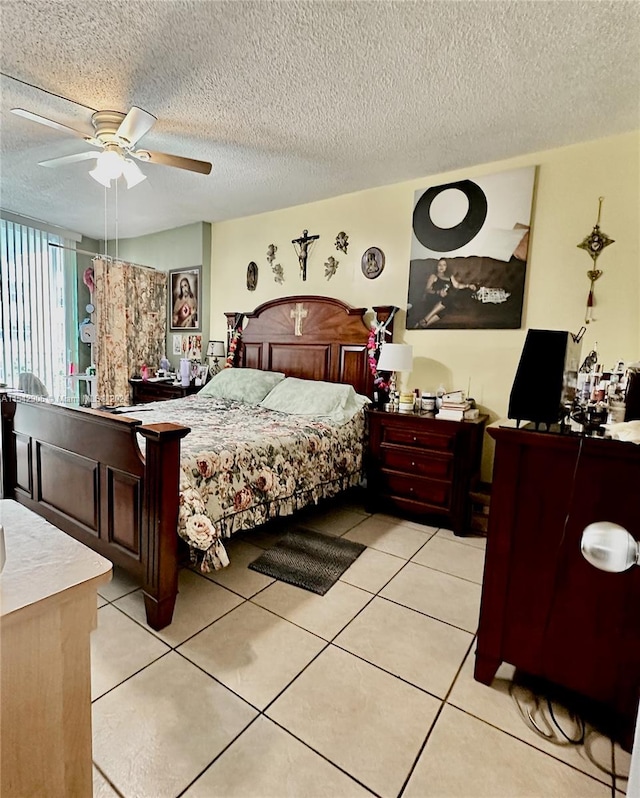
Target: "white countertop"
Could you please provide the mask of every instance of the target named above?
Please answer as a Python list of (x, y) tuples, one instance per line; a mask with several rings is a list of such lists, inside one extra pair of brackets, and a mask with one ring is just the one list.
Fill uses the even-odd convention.
[(0, 500), (0, 524), (4, 529), (6, 561), (0, 576), (0, 617), (4, 617), (91, 580), (97, 584), (109, 581), (111, 577), (112, 563), (18, 503), (12, 500)]

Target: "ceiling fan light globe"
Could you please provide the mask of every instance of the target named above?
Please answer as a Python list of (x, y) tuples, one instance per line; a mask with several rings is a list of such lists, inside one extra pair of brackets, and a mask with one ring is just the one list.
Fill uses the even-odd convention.
[(97, 161), (97, 168), (112, 179), (116, 179), (122, 175), (124, 160), (116, 150), (106, 150), (99, 154)]
[(130, 189), (146, 179), (147, 177), (133, 161), (129, 159), (125, 159), (123, 163), (122, 170), (128, 189)]
[(89, 171), (89, 175), (95, 180), (107, 188), (111, 188), (111, 179), (98, 165), (94, 169)]
[(112, 179), (117, 180), (123, 173), (124, 159), (114, 150), (106, 150), (98, 155), (95, 169), (90, 171), (90, 175), (98, 182), (110, 189)]

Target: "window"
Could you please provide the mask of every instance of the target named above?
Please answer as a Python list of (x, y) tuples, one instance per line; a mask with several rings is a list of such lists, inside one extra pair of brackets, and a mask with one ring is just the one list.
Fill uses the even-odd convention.
[(20, 386), (20, 374), (33, 374), (42, 384), (53, 401), (66, 401), (70, 387), (66, 378), (70, 364), (77, 362), (77, 281), (75, 252), (49, 245), (53, 244), (73, 248), (76, 242), (46, 230), (2, 218), (0, 224), (0, 382), (16, 388)]

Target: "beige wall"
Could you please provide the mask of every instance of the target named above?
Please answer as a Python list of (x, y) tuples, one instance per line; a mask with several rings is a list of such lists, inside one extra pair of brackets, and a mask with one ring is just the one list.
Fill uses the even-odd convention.
[[(414, 190), (441, 183), (529, 165), (538, 165), (522, 328), (518, 330), (404, 330), (404, 311), (396, 319), (394, 340), (414, 345), (414, 372), (403, 375), (402, 385), (434, 390), (441, 382), (449, 389), (468, 389), (492, 420), (506, 416), (510, 391), (527, 328), (563, 329), (575, 332), (582, 326), (589, 283), (586, 274), (593, 264), (587, 253), (576, 246), (591, 230), (596, 221), (599, 195), (605, 197), (600, 228), (617, 242), (605, 250), (597, 263), (604, 273), (596, 285), (595, 322), (589, 325), (581, 348), (585, 355), (597, 342), (604, 364), (640, 359), (640, 165), (640, 131), (629, 134), (484, 165), (250, 217), (212, 225), (211, 296), (211, 336), (224, 338), (224, 311), (249, 311), (262, 302), (282, 295), (319, 294), (336, 297), (360, 307), (391, 303), (406, 308)], [(290, 240), (299, 236), (304, 228), (320, 236), (311, 252), (306, 283), (298, 275), (298, 261)], [(360, 272), (360, 257), (368, 246), (379, 246), (386, 255), (386, 269), (378, 279), (369, 281)], [(275, 284), (265, 257), (269, 242), (278, 245), (277, 259), (285, 269), (285, 284)], [(246, 290), (246, 266), (253, 259), (259, 266), (258, 287), (253, 293)], [(329, 282), (324, 277), (324, 263), (330, 254), (340, 261), (337, 273)], [(335, 235), (342, 229), (349, 234), (348, 255), (335, 251)], [(489, 478), (492, 449), (487, 443), (483, 477)]]

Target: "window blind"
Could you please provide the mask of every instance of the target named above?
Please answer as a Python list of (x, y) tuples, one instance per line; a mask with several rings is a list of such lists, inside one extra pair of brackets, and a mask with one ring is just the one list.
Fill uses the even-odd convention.
[(12, 387), (19, 387), (21, 374), (33, 374), (44, 386), (49, 396), (55, 401), (66, 401), (71, 386), (66, 378), (70, 363), (77, 363), (77, 284), (75, 251), (50, 247), (49, 242), (73, 248), (75, 243), (51, 232), (0, 218), (0, 381)]

